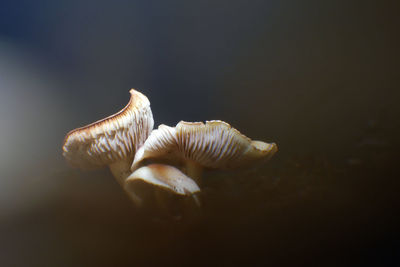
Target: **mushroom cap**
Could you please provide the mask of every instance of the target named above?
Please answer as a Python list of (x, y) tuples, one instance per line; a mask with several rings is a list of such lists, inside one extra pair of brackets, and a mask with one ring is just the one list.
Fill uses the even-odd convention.
[(132, 173), (127, 179), (125, 185), (125, 189), (127, 192), (134, 193), (131, 184), (136, 180), (141, 180), (150, 184), (152, 184), (164, 189), (166, 189), (180, 195), (190, 195), (201, 191), (197, 184), (193, 180), (178, 169), (172, 166), (163, 164), (150, 164), (139, 168)]
[(174, 128), (162, 125), (152, 132), (142, 147), (137, 151), (131, 170), (136, 169), (138, 165), (142, 160), (150, 158), (179, 158), (182, 160), (191, 160), (204, 167), (215, 169), (228, 169), (238, 167), (259, 159), (272, 156), (277, 151), (277, 147), (275, 143), (270, 144), (260, 141), (253, 141), (225, 122), (221, 121), (207, 121), (206, 124), (199, 122), (187, 122), (181, 121)]
[(63, 147), (63, 155), (71, 165), (84, 169), (100, 167), (105, 165), (109, 165), (122, 160), (133, 159), (136, 151), (146, 140), (153, 128), (154, 122), (148, 98), (138, 91), (131, 89), (130, 91), (131, 97), (129, 103), (119, 112), (104, 119), (95, 122), (83, 127), (71, 131), (65, 136)]

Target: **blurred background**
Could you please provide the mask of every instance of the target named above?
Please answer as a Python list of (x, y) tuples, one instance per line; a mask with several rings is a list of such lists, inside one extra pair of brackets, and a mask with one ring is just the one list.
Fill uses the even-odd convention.
[[(0, 1), (0, 266), (217, 266), (226, 265), (323, 266), (352, 265), (397, 266), (400, 262), (398, 154), (400, 129), (398, 5), (393, 1), (246, 1), (239, 0), (194, 1)], [(132, 205), (108, 170), (84, 171), (71, 169), (62, 158), (61, 149), (64, 136), (68, 131), (117, 112), (129, 101), (129, 88), (136, 88), (150, 98), (156, 126), (162, 123), (172, 126), (181, 121), (225, 120), (251, 138), (278, 143), (279, 151), (271, 161), (242, 172), (208, 172), (204, 179), (201, 211), (190, 207), (161, 211), (157, 209), (139, 210)]]

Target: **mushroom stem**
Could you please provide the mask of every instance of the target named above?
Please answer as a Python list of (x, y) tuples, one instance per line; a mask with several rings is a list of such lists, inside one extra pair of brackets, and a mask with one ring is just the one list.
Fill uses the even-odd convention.
[(203, 171), (203, 167), (199, 164), (194, 161), (190, 160), (187, 160), (185, 163), (185, 168), (186, 174), (190, 177), (199, 185), (201, 184), (201, 179)]
[(125, 181), (128, 176), (132, 173), (130, 169), (130, 167), (131, 165), (129, 160), (125, 161), (124, 159), (124, 161), (120, 161), (110, 164), (109, 167), (113, 175), (119, 184), (123, 187), (124, 187)]
[(138, 206), (141, 206), (142, 202), (142, 199), (135, 194), (130, 188), (126, 186), (127, 180), (127, 179), (132, 173), (130, 169), (131, 165), (131, 163), (130, 165), (131, 160), (126, 160), (128, 161), (122, 161), (116, 162), (110, 165), (109, 166), (110, 169), (113, 175), (117, 181), (127, 194), (132, 201)]

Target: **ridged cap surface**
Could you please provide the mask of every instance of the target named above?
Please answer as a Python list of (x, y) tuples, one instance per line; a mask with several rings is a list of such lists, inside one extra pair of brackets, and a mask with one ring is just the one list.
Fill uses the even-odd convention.
[(129, 159), (133, 160), (136, 151), (146, 140), (153, 128), (154, 122), (148, 98), (138, 91), (131, 89), (130, 91), (131, 97), (129, 102), (122, 110), (115, 114), (106, 118), (77, 129), (71, 131), (65, 136), (63, 147), (63, 155), (71, 165), (85, 169), (99, 167), (123, 160)]

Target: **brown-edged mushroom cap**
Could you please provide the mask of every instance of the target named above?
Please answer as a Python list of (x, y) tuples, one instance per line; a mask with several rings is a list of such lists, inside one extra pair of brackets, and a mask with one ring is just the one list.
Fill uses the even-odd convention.
[(168, 158), (177, 157), (184, 161), (190, 161), (203, 167), (215, 169), (226, 169), (238, 167), (259, 159), (272, 156), (277, 151), (277, 147), (275, 143), (270, 144), (260, 141), (253, 141), (225, 122), (221, 121), (207, 121), (206, 124), (199, 122), (187, 122), (181, 121), (174, 128), (162, 125), (158, 129), (153, 131), (142, 147), (137, 151), (131, 170), (136, 169), (139, 163), (145, 159), (153, 158)]
[(104, 166), (120, 162), (132, 162), (136, 151), (145, 141), (152, 130), (154, 123), (149, 101), (147, 97), (138, 91), (131, 89), (130, 91), (131, 97), (129, 103), (120, 111), (113, 115), (83, 127), (73, 130), (66, 135), (63, 146), (63, 156), (74, 166), (85, 169)]

